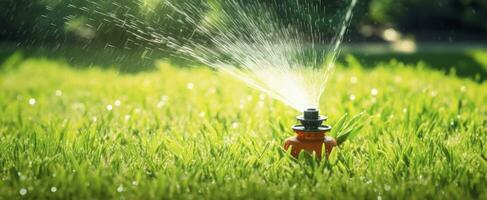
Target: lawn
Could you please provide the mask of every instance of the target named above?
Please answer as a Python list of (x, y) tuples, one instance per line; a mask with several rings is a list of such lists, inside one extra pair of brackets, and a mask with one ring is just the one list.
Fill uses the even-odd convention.
[(329, 83), (321, 103), (321, 112), (329, 117), (328, 124), (335, 126), (340, 119), (352, 125), (335, 127), (331, 135), (341, 135), (350, 127), (350, 138), (333, 152), (329, 160), (319, 162), (306, 157), (296, 160), (281, 149), (284, 139), (293, 135), (291, 128), (299, 112), (252, 89), (225, 75), (201, 66), (179, 67), (164, 61), (156, 62), (156, 69), (134, 73), (121, 73), (117, 70), (98, 67), (83, 68), (55, 59), (12, 56), (3, 63), (0, 70), (0, 199), (235, 199), (239, 198), (272, 199), (487, 199), (487, 84), (474, 78), (457, 76), (453, 73), (445, 73), (425, 64), (404, 64), (394, 60), (368, 66), (349, 56), (341, 62)]

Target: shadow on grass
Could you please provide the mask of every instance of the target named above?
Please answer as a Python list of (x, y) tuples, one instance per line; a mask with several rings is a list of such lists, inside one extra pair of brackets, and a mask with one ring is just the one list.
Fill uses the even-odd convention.
[(104, 69), (115, 69), (122, 73), (136, 73), (155, 69), (155, 62), (160, 59), (165, 59), (173, 65), (179, 67), (185, 67), (197, 65), (199, 63), (179, 57), (172, 54), (160, 52), (156, 53), (142, 50), (130, 50), (108, 49), (96, 49), (64, 48), (53, 48), (53, 49), (42, 47), (28, 48), (26, 47), (16, 48), (10, 45), (8, 46), (0, 46), (0, 64), (2, 64), (10, 58), (14, 56), (22, 59), (37, 58), (44, 58), (61, 61), (68, 63), (75, 68), (85, 68), (98, 67)]
[[(375, 54), (355, 53), (351, 54), (366, 68), (372, 68), (376, 66), (380, 63), (388, 62), (393, 59), (406, 64), (416, 64), (421, 61), (431, 68), (446, 73), (450, 73), (453, 69), (458, 77), (466, 78), (470, 78), (480, 82), (487, 79), (487, 51), (483, 50), (472, 51), (456, 52), (425, 52), (410, 54), (393, 53)], [(339, 60), (339, 62), (344, 62), (344, 57), (342, 56)]]

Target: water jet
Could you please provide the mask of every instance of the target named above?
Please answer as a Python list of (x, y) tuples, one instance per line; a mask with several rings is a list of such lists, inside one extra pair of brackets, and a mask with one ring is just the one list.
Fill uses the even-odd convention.
[(327, 159), (332, 150), (337, 144), (336, 140), (333, 137), (325, 135), (331, 131), (331, 126), (327, 125), (323, 125), (323, 122), (326, 121), (327, 117), (319, 115), (319, 110), (315, 108), (309, 108), (304, 111), (302, 115), (296, 117), (300, 124), (292, 126), (292, 128), (296, 135), (285, 140), (284, 145), (285, 150), (291, 149), (291, 155), (297, 158), (302, 151), (310, 153), (316, 153), (317, 158), (321, 160), (324, 146)]

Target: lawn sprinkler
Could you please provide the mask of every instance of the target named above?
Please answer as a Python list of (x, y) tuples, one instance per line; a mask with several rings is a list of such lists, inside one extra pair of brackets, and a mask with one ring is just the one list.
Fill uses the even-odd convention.
[(284, 148), (286, 151), (291, 147), (291, 155), (297, 158), (301, 151), (305, 151), (309, 153), (315, 152), (318, 159), (322, 159), (322, 150), (323, 146), (325, 147), (326, 157), (328, 158), (332, 150), (337, 144), (336, 140), (332, 137), (325, 134), (331, 130), (331, 126), (327, 125), (322, 125), (323, 122), (326, 121), (327, 117), (321, 116), (320, 117), (318, 109), (310, 108), (304, 111), (303, 115), (297, 116), (297, 120), (302, 124), (298, 125), (294, 125), (292, 128), (296, 135), (287, 139), (284, 144)]

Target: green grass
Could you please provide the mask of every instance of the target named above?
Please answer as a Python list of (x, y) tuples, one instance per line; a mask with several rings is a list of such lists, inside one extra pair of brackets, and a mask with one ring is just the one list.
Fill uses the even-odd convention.
[[(290, 129), (298, 112), (253, 90), (230, 78), (204, 67), (188, 68), (176, 68), (164, 62), (157, 63), (157, 70), (142, 72), (135, 74), (121, 74), (115, 70), (97, 68), (81, 69), (59, 61), (46, 59), (11, 57), (0, 68), (0, 199), (226, 199), (230, 198), (279, 199), (487, 199), (487, 84), (439, 72), (421, 64), (413, 66), (392, 61), (369, 68), (364, 67), (352, 57), (336, 70), (322, 99), (322, 110), (329, 118), (328, 124), (335, 125), (344, 115), (353, 116), (363, 112), (359, 122), (365, 124), (361, 130), (354, 129), (356, 136), (345, 142), (332, 153), (330, 160), (319, 162), (304, 158), (295, 161), (280, 148), (283, 141), (293, 134)], [(335, 128), (332, 135), (342, 134), (341, 129)], [(378, 90), (377, 96), (370, 95), (373, 88)], [(112, 104), (112, 111), (106, 108)]]

